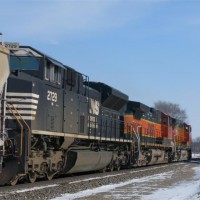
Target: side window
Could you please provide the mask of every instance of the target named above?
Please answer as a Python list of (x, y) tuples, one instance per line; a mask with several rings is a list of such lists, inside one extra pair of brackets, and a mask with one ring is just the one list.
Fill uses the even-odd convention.
[(50, 62), (47, 62), (45, 68), (45, 80), (50, 80)]
[(54, 69), (54, 81), (59, 84), (61, 84), (61, 69), (57, 66), (55, 66)]
[(56, 66), (53, 64), (49, 62), (47, 62), (45, 68), (45, 80), (49, 80), (51, 82), (56, 83), (60, 85), (61, 83), (61, 71), (60, 67)]
[(164, 118), (163, 120), (163, 124), (166, 125), (167, 125), (167, 118)]
[(53, 64), (50, 64), (50, 80), (51, 82), (55, 82), (54, 76), (55, 72), (55, 68)]

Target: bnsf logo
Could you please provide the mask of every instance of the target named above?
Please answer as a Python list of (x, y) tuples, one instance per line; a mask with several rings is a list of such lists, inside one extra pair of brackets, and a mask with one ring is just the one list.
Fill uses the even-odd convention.
[(57, 102), (57, 93), (55, 92), (49, 91), (48, 89), (47, 94), (47, 99), (48, 101)]

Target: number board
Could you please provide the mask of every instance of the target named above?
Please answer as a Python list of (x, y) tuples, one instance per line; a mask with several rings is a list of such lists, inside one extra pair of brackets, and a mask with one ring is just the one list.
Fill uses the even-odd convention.
[(14, 49), (18, 49), (19, 47), (19, 43), (15, 42), (5, 42), (4, 44), (6, 48), (11, 49), (11, 50)]

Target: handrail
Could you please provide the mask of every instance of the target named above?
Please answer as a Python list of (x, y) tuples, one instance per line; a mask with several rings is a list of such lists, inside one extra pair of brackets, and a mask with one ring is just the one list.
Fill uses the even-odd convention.
[[(7, 86), (7, 82), (5, 82), (3, 89), (2, 94), (0, 94), (0, 97), (3, 99), (0, 99), (1, 109), (2, 115), (0, 115), (0, 125), (1, 123), (0, 132), (0, 138), (3, 142), (4, 143), (6, 135), (5, 126), (6, 109), (6, 96)], [(3, 156), (5, 152), (5, 145), (3, 145)]]
[(7, 103), (7, 105), (10, 111), (13, 115), (17, 121), (20, 126), (21, 129), (20, 134), (20, 144), (21, 142), (20, 149), (20, 158), (22, 155), (22, 151), (23, 137), (23, 125), (22, 124), (17, 117), (13, 111), (10, 105), (10, 104)]
[(138, 133), (139, 133), (139, 130), (138, 129), (142, 126), (137, 126), (137, 130), (136, 132), (133, 126), (133, 132), (135, 135), (138, 142), (137, 143), (139, 155), (140, 155), (141, 150), (140, 147), (141, 145), (140, 144), (141, 140), (140, 142), (140, 137)]
[(31, 131), (29, 126), (21, 115), (18, 111), (14, 106), (13, 104), (9, 104), (13, 106), (12, 107), (17, 113), (20, 118), (24, 123), (26, 126), (28, 130), (28, 152), (27, 150), (28, 153), (28, 157), (30, 154), (30, 145)]

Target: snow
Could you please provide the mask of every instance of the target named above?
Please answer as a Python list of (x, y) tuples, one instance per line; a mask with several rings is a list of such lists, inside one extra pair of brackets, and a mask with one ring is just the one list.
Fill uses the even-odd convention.
[(193, 153), (192, 156), (192, 158), (200, 158), (200, 153)]
[(52, 200), (72, 200), (78, 198), (85, 197), (93, 195), (104, 192), (110, 192), (108, 191), (113, 190), (119, 187), (122, 187), (130, 184), (144, 182), (149, 181), (149, 179), (153, 180), (160, 179), (165, 179), (167, 177), (171, 177), (172, 173), (173, 172), (167, 172), (169, 173), (164, 173), (155, 175), (153, 176), (149, 176), (137, 179), (133, 179), (125, 182), (121, 182), (117, 184), (107, 185), (106, 185), (99, 187), (82, 191), (77, 193), (71, 194), (67, 193), (63, 195), (61, 196), (63, 197), (58, 197)]
[(103, 199), (135, 199), (133, 198), (144, 200), (161, 200), (159, 199), (166, 200), (199, 200), (198, 196), (198, 192), (200, 192), (200, 167), (196, 167), (192, 169), (194, 169), (196, 174), (191, 181), (177, 183), (169, 187), (161, 188), (162, 189), (157, 189), (159, 186), (159, 182), (162, 182), (163, 180), (170, 179), (173, 175), (174, 171), (171, 171), (164, 173), (149, 176), (135, 179), (110, 185), (106, 185), (99, 187), (82, 191), (72, 194), (68, 193), (64, 194), (60, 197), (55, 198), (52, 200), (70, 200), (92, 196), (97, 195), (102, 195)]
[(71, 182), (68, 183), (71, 184), (83, 182), (86, 182), (92, 180), (97, 180), (105, 178), (113, 177), (123, 175), (126, 173), (118, 173), (120, 174), (110, 175), (109, 175), (101, 177), (97, 177), (85, 179)]
[(22, 193), (36, 190), (40, 190), (46, 188), (56, 187), (60, 185), (54, 184), (52, 185), (38, 187), (34, 187), (26, 189), (13, 191), (11, 192), (12, 194), (17, 193)]
[[(76, 181), (70, 182), (68, 183), (71, 184), (83, 182), (86, 182), (92, 180), (97, 180), (106, 178), (120, 176), (128, 173), (117, 173), (119, 174), (109, 175), (103, 176), (90, 178)], [(143, 169), (145, 170), (140, 170), (128, 172), (131, 174), (139, 172), (144, 172), (150, 170), (148, 169)], [(157, 167), (152, 168), (154, 169), (167, 168), (165, 167), (167, 166), (161, 166)], [(179, 163), (179, 165), (182, 164), (184, 163)]]
[(160, 189), (150, 195), (146, 196), (143, 197), (142, 200), (160, 200), (160, 197), (162, 197), (162, 200), (194, 200), (199, 199), (198, 196), (198, 192), (200, 192), (200, 167), (196, 167), (198, 168), (194, 168), (196, 172), (197, 175), (193, 178), (197, 179), (192, 181), (180, 183), (178, 184), (165, 189)]
[(192, 182), (188, 183), (182, 183), (179, 185), (164, 189), (161, 189), (150, 195), (146, 196), (143, 197), (142, 200), (160, 200), (161, 196), (162, 198), (162, 200), (193, 200), (197, 199), (196, 195), (199, 189), (199, 182), (198, 184), (194, 182), (195, 183)]

